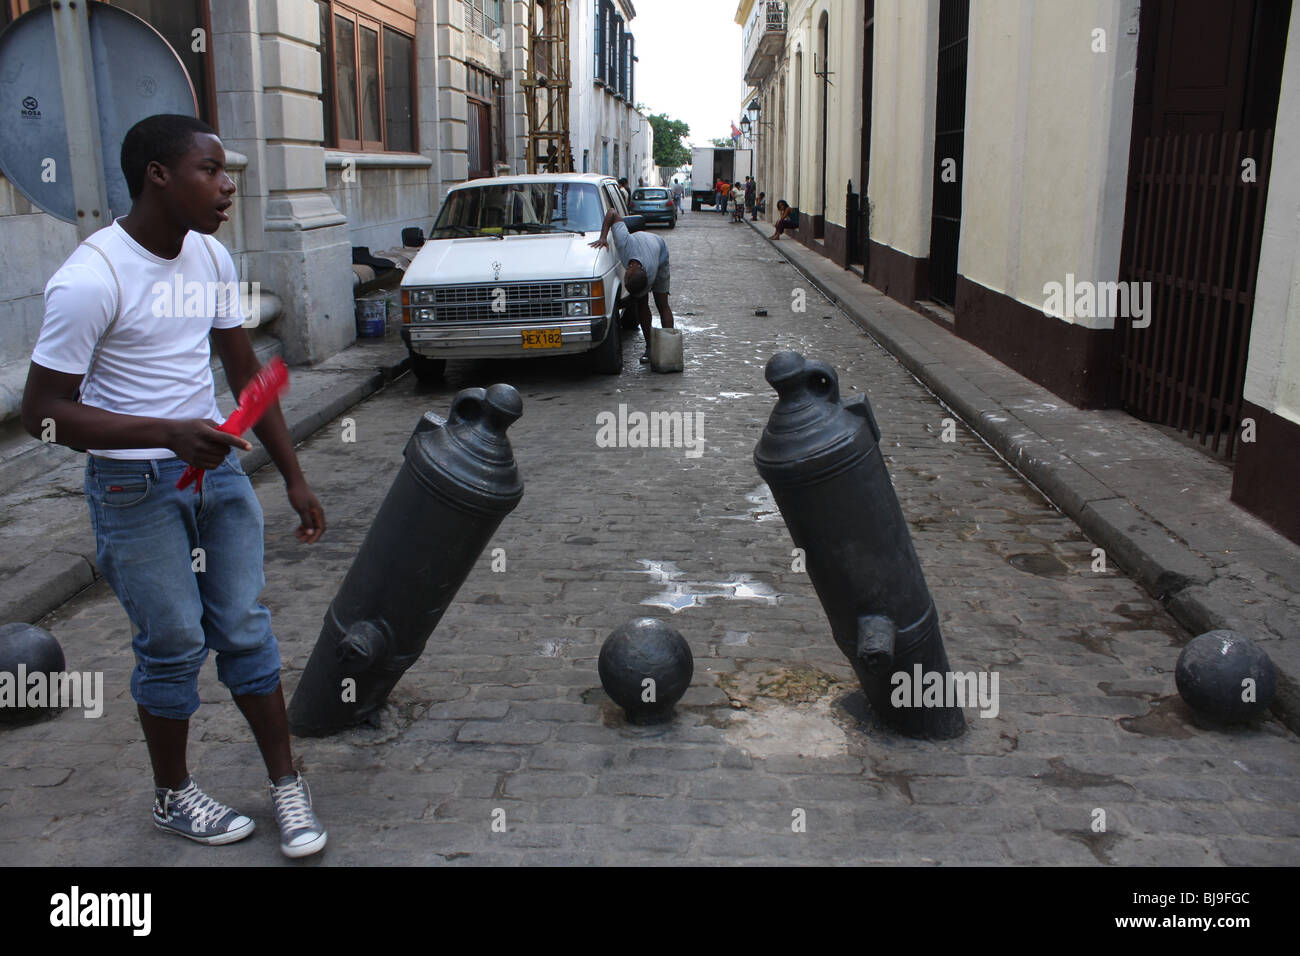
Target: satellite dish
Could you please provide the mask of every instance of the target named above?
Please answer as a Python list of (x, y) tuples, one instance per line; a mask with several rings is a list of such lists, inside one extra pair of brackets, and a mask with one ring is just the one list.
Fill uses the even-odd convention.
[[(0, 34), (0, 170), (23, 196), (44, 211), (71, 224), (78, 221), (63, 91), (64, 78), (85, 66), (60, 64), (53, 9), (48, 5), (28, 11)], [(175, 51), (153, 27), (129, 12), (101, 3), (88, 3), (90, 58), (97, 103), (91, 115), (97, 116), (103, 178), (107, 188), (108, 214), (95, 225), (103, 225), (128, 212), (132, 202), (120, 166), (120, 149), (125, 133), (138, 121), (150, 115), (169, 113), (197, 116), (196, 100), (190, 77)]]

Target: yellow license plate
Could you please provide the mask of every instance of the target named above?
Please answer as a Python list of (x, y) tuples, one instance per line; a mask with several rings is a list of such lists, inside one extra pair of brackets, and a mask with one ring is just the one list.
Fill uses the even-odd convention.
[(536, 330), (522, 330), (522, 347), (526, 349), (545, 349), (562, 347), (562, 333), (560, 329), (540, 329)]

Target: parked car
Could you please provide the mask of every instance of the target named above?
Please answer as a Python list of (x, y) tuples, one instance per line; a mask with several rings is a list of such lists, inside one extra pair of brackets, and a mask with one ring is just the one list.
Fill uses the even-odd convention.
[(644, 227), (640, 217), (629, 215), (616, 180), (610, 176), (569, 173), (507, 176), (473, 180), (454, 187), (447, 194), (430, 235), (407, 270), (401, 284), (403, 318), (402, 337), (409, 350), (412, 370), (421, 381), (441, 378), (448, 359), (545, 357), (558, 354), (590, 353), (593, 370), (614, 375), (622, 370), (620, 304), (624, 271), (612, 248), (592, 249), (608, 209), (617, 208), (632, 232)]
[(670, 228), (676, 227), (677, 215), (675, 204), (668, 189), (659, 187), (638, 187), (631, 192), (631, 212), (642, 216), (646, 224), (654, 222), (667, 222)]

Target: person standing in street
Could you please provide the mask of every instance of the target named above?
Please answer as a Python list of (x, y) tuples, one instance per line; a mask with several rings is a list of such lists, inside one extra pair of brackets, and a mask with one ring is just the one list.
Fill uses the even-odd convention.
[(746, 209), (749, 213), (752, 221), (754, 215), (756, 188), (756, 184), (754, 180), (751, 176), (746, 176), (744, 186), (744, 203)]
[(625, 267), (624, 286), (633, 303), (646, 345), (640, 362), (648, 364), (652, 322), (648, 294), (652, 292), (663, 329), (674, 328), (674, 319), (668, 300), (670, 289), (669, 254), (665, 240), (660, 236), (643, 232), (630, 233), (617, 210), (609, 209), (603, 222), (600, 237), (589, 244), (594, 248), (606, 248), (612, 240), (616, 254)]
[(727, 211), (730, 196), (729, 196), (732, 186), (724, 180), (720, 180), (719, 187), (719, 194), (720, 198), (719, 205), (719, 212), (725, 215)]
[[(31, 361), (22, 404), (21, 421), (29, 433), (73, 448), (88, 449), (84, 484), (100, 569), (137, 631), (133, 640), (136, 663), (130, 684), (154, 773), (153, 825), (205, 845), (229, 844), (252, 835), (254, 822), (201, 790), (186, 766), (189, 719), (199, 707), (198, 675), (210, 651), (216, 653), (217, 674), (250, 726), (263, 757), (284, 855), (300, 858), (323, 850), (327, 838), (301, 774), (295, 773), (280, 678), (281, 660), (268, 609), (262, 605), (264, 532), (262, 508), (234, 450), (252, 448), (242, 437), (222, 432), (210, 364), (210, 346), (216, 346), (232, 391), (238, 396), (259, 369), (237, 298), (238, 279), (230, 253), (210, 236), (226, 221), (235, 191), (221, 141), (209, 126), (191, 117), (164, 114), (142, 119), (125, 134), (119, 157), (132, 201), (131, 210), (77, 247), (46, 285), (44, 318)], [(296, 534), (301, 543), (314, 544), (326, 530), (322, 507), (303, 475), (279, 405), (274, 403), (254, 429), (285, 481), (288, 498), (300, 521)], [(196, 307), (174, 305), (170, 291), (198, 283), (213, 291)], [(176, 488), (188, 465), (207, 470), (198, 488)]]

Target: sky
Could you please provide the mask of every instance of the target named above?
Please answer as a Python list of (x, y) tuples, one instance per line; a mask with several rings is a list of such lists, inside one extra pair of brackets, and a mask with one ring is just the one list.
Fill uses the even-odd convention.
[(637, 55), (636, 100), (646, 108), (647, 114), (666, 113), (672, 118), (685, 121), (691, 128), (686, 143), (706, 146), (713, 137), (730, 137), (731, 123), (739, 124), (745, 88), (742, 77), (742, 27), (733, 21), (740, 0), (631, 0), (637, 16), (628, 24), (634, 35)]

